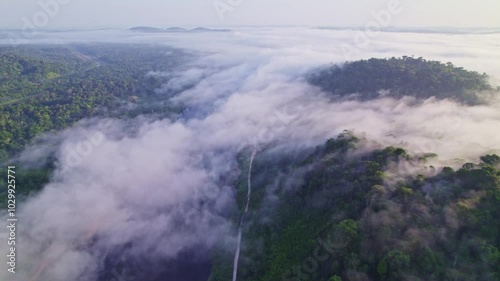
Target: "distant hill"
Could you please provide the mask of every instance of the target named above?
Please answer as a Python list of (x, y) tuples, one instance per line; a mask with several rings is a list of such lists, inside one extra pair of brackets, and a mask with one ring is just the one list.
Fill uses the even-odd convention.
[[(484, 27), (462, 28), (450, 27), (408, 27), (404, 28), (398, 27), (387, 27), (382, 30), (384, 32), (411, 33), (436, 34), (495, 34), (500, 33), (500, 29), (497, 27), (486, 28)], [(317, 27), (313, 27), (312, 29), (328, 30), (355, 30), (364, 31), (366, 27), (354, 26), (321, 26)]]
[(147, 32), (165, 32), (165, 30), (159, 28), (144, 26), (137, 26), (139, 27), (134, 27), (128, 30), (134, 31)]
[(184, 28), (178, 27), (169, 27), (171, 28), (167, 28), (166, 31), (169, 32), (187, 32), (188, 30)]
[(201, 27), (199, 27), (197, 28), (192, 29), (189, 31), (194, 32), (228, 32), (232, 30), (227, 29), (212, 29)]
[(128, 29), (131, 31), (142, 32), (148, 32), (152, 33), (161, 32), (178, 33), (199, 32), (229, 32), (232, 30), (226, 29), (212, 29), (203, 27), (199, 27), (192, 29), (187, 29), (179, 27), (171, 27), (164, 29), (146, 26), (139, 26)]
[(426, 99), (432, 97), (440, 99), (451, 99), (468, 104), (475, 104), (480, 103), (479, 92), (492, 90), (486, 74), (480, 74), (474, 71), (468, 71), (461, 67), (456, 67), (451, 63), (443, 63), (436, 61), (429, 61), (422, 58), (405, 57), (400, 58), (376, 59), (363, 60), (352, 62), (347, 62), (343, 65), (335, 65), (312, 73), (309, 77), (309, 82), (336, 96), (351, 97), (357, 97), (363, 100), (377, 98), (381, 90), (388, 90), (387, 95), (395, 97), (413, 96), (419, 99)]

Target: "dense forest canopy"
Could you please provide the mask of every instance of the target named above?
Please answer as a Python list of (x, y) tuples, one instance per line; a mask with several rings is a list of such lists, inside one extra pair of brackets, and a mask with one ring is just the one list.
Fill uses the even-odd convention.
[(360, 99), (370, 99), (378, 97), (381, 90), (390, 90), (389, 95), (394, 97), (413, 96), (419, 99), (426, 99), (432, 97), (440, 99), (451, 99), (468, 104), (476, 104), (482, 102), (478, 93), (493, 90), (488, 81), (488, 76), (474, 71), (469, 71), (461, 67), (457, 67), (450, 63), (445, 64), (440, 62), (405, 56), (401, 58), (378, 59), (374, 58), (346, 63), (340, 66), (336, 65), (318, 71), (310, 75), (309, 80), (312, 84), (316, 85), (325, 91), (340, 96), (359, 94)]
[(35, 137), (44, 132), (63, 129), (84, 118), (113, 113), (119, 108), (130, 101), (143, 101), (143, 106), (139, 105), (137, 111), (131, 111), (126, 114), (137, 115), (144, 112), (172, 113), (177, 110), (163, 104), (150, 105), (152, 100), (160, 102), (167, 98), (155, 95), (154, 89), (158, 88), (166, 79), (147, 75), (151, 70), (173, 69), (188, 59), (187, 55), (180, 51), (158, 46), (117, 44), (88, 44), (90, 45), (50, 46), (39, 46), (14, 48), (0, 45), (0, 159), (19, 151)]
[[(362, 147), (363, 140), (346, 131), (335, 139), (330, 139), (307, 157), (283, 156), (262, 156), (256, 159), (254, 177), (258, 178), (252, 199), (252, 209), (245, 236), (246, 242), (242, 254), (239, 280), (270, 281), (280, 280), (287, 281), (311, 280), (318, 281), (360, 280), (387, 281), (411, 280), (440, 281), (500, 280), (500, 225), (498, 221), (500, 214), (500, 157), (496, 155), (484, 155), (478, 164), (466, 163), (458, 171), (449, 167), (439, 170), (426, 163), (431, 155), (411, 155), (402, 148), (387, 147), (353, 157), (348, 154)], [(215, 266), (210, 281), (230, 280), (232, 254), (222, 250), (213, 256)], [(246, 175), (238, 184), (240, 209), (244, 204)], [(406, 167), (420, 172), (409, 174), (391, 171), (391, 167)], [(290, 178), (299, 183), (294, 187), (287, 186)], [(279, 197), (271, 205), (268, 201), (271, 196)]]

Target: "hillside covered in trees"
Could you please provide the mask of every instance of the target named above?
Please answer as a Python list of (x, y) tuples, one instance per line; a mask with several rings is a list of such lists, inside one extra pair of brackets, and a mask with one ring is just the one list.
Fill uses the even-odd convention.
[(461, 67), (457, 67), (450, 63), (445, 64), (438, 61), (429, 61), (422, 58), (405, 57), (399, 58), (380, 59), (374, 58), (346, 63), (340, 66), (336, 65), (312, 73), (309, 78), (310, 83), (319, 87), (325, 91), (335, 95), (343, 97), (355, 94), (361, 99), (372, 99), (379, 96), (381, 90), (388, 90), (391, 97), (413, 96), (419, 99), (426, 99), (432, 97), (440, 99), (451, 99), (468, 104), (477, 104), (483, 102), (477, 93), (493, 90), (488, 81), (488, 77), (485, 73), (481, 74), (473, 71), (469, 71)]
[[(63, 129), (84, 118), (116, 114), (118, 109), (131, 101), (140, 103), (135, 111), (128, 111), (126, 115), (137, 115), (143, 112), (169, 114), (177, 111), (161, 102), (167, 98), (155, 94), (154, 89), (158, 88), (166, 80), (155, 76), (147, 76), (149, 72), (154, 70), (173, 69), (188, 59), (188, 56), (180, 51), (156, 46), (116, 44), (89, 44), (85, 45), (46, 46), (0, 47), (0, 158), (4, 158), (23, 149), (33, 138), (44, 132)], [(151, 104), (152, 99), (158, 104)]]
[[(443, 281), (500, 280), (500, 157), (496, 155), (484, 155), (479, 163), (464, 163), (462, 168), (455, 170), (449, 167), (437, 170), (426, 162), (437, 155), (411, 155), (402, 148), (388, 147), (352, 157), (348, 154), (362, 147), (365, 140), (346, 132), (305, 156), (294, 154), (280, 156), (264, 153), (256, 159), (253, 174), (255, 179), (250, 215), (240, 262), (239, 280), (256, 281), (297, 281), (301, 280), (322, 281), (391, 281), (408, 280)], [(224, 250), (228, 245), (222, 245), (220, 251), (213, 256), (215, 266), (210, 281), (231, 280), (233, 253)], [(244, 208), (247, 178), (243, 175), (238, 184), (240, 209)]]

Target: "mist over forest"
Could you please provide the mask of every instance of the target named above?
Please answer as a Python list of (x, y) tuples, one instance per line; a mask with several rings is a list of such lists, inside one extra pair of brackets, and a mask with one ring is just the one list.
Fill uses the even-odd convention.
[[(17, 268), (15, 276), (1, 268), (0, 279), (18, 281), (207, 281), (246, 281), (308, 280), (321, 281), (450, 280), (500, 280), (500, 62), (499, 32), (437, 32), (426, 30), (391, 30), (381, 33), (367, 46), (346, 51), (356, 29), (281, 27), (243, 27), (227, 29), (152, 28), (143, 26), (125, 30), (44, 31), (15, 46), (11, 39), (23, 36), (17, 31), (0, 30), (0, 158), (4, 166), (16, 166)], [(0, 218), (8, 220), (7, 169), (3, 169), (0, 190)], [(7, 262), (9, 228), (1, 227), (0, 234), (2, 259)]]

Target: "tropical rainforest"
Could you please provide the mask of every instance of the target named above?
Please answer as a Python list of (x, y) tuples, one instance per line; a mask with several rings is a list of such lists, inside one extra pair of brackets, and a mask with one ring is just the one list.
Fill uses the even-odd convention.
[[(257, 154), (252, 172), (254, 187), (244, 230), (244, 242), (241, 254), (239, 280), (253, 281), (300, 280), (329, 281), (368, 280), (379, 281), (418, 280), (473, 281), (500, 280), (500, 157), (494, 154), (482, 155), (476, 163), (465, 163), (458, 169), (433, 167), (432, 161), (440, 156), (432, 153), (415, 154), (398, 147), (379, 147), (371, 150), (364, 149), (367, 139), (351, 131), (345, 131), (313, 149), (282, 153), (269, 150)], [(171, 69), (189, 61), (190, 56), (182, 51), (155, 46), (110, 44), (77, 44), (69, 46), (49, 46), (0, 47), (0, 153), (5, 163), (44, 134), (58, 132), (73, 125), (81, 119), (102, 116), (129, 118), (144, 114), (155, 114), (162, 118), (176, 118), (185, 108), (168, 103), (168, 96), (158, 94), (154, 91), (170, 78), (147, 75), (153, 70)], [(484, 102), (481, 93), (497, 91), (488, 84), (487, 75), (423, 58), (404, 57), (355, 61), (318, 70), (307, 77), (308, 81), (329, 94), (332, 99), (340, 98), (373, 99), (385, 94), (394, 97), (412, 96), (418, 100), (430, 98), (451, 99), (466, 104), (480, 104)], [(17, 176), (21, 195), (36, 195), (50, 179), (54, 167), (48, 163), (40, 168), (19, 168)], [(211, 253), (211, 281), (231, 280), (234, 252), (222, 241)], [(243, 171), (235, 184), (238, 209), (230, 218), (236, 225), (245, 207), (248, 177)], [(239, 153), (240, 170), (247, 171), (250, 152)], [(0, 206), (5, 208), (6, 190), (2, 181)]]
[[(176, 50), (153, 46), (110, 44), (28, 47), (0, 47), (0, 154), (5, 157), (19, 151), (35, 137), (42, 133), (66, 128), (82, 119), (99, 115), (115, 116), (120, 114), (120, 108), (131, 101), (144, 103), (153, 100), (160, 103), (162, 98), (153, 91), (161, 85), (162, 79), (147, 74), (151, 71), (173, 68), (188, 60), (188, 55)], [(159, 107), (151, 106), (147, 110), (140, 106), (140, 112), (147, 111), (161, 113), (168, 110), (171, 114), (175, 110), (166, 106)], [(128, 111), (127, 115), (140, 114)], [(169, 60), (162, 59), (169, 53)]]
[(483, 102), (479, 94), (492, 89), (488, 81), (487, 73), (480, 74), (474, 71), (469, 71), (461, 67), (456, 67), (451, 62), (445, 63), (437, 61), (429, 61), (421, 57), (417, 58), (405, 56), (404, 57), (383, 59), (374, 58), (346, 63), (342, 65), (334, 65), (312, 73), (309, 78), (312, 84), (316, 85), (326, 91), (338, 96), (355, 96), (366, 100), (380, 96), (382, 90), (386, 90), (388, 95), (394, 97), (412, 96), (418, 99), (425, 99), (433, 97), (440, 99), (451, 99), (468, 104), (477, 104)]
[[(436, 154), (411, 155), (402, 148), (388, 147), (360, 153), (353, 157), (352, 152), (360, 150), (366, 141), (347, 131), (305, 155), (293, 154), (278, 158), (272, 153), (257, 159), (253, 174), (258, 177), (251, 203), (252, 209), (245, 238), (247, 246), (243, 249), (240, 273), (241, 280), (281, 280), (296, 281), (303, 280), (328, 281), (353, 280), (500, 280), (500, 225), (497, 220), (500, 213), (500, 157), (496, 155), (483, 155), (480, 163), (466, 163), (458, 170), (448, 167), (438, 170), (428, 163)], [(231, 264), (232, 254), (221, 250), (213, 255), (215, 266), (210, 280), (230, 280), (232, 271)], [(240, 206), (244, 203), (246, 176), (239, 181)], [(274, 202), (265, 201), (270, 197), (276, 197)], [(290, 184), (290, 177), (297, 183)]]

